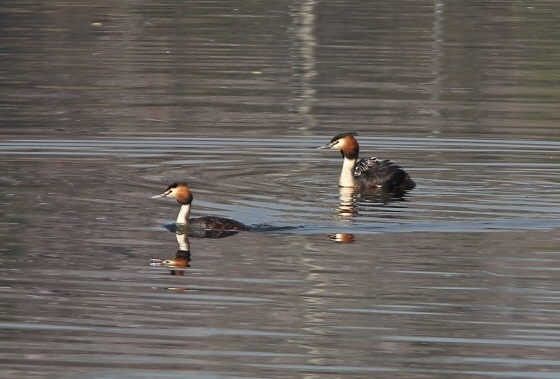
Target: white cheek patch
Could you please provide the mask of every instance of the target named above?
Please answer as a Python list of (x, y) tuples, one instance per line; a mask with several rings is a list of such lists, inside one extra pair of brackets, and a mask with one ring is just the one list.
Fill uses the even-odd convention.
[(342, 150), (345, 146), (345, 140), (343, 139), (336, 141), (333, 147), (337, 149)]

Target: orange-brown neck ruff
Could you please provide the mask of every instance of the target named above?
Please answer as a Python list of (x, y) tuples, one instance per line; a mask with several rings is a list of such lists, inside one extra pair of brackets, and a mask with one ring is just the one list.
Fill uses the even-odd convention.
[(336, 147), (340, 150), (343, 157), (348, 159), (355, 160), (359, 157), (359, 145), (356, 139), (352, 135), (348, 135), (340, 139)]
[(181, 185), (177, 187), (176, 187), (173, 193), (173, 197), (177, 200), (178, 203), (183, 205), (190, 204), (191, 204), (193, 200), (193, 196), (189, 189), (186, 185)]

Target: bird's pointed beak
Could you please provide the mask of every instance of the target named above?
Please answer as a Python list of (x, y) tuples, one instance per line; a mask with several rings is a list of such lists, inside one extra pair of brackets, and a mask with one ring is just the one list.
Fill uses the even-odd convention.
[(330, 149), (334, 146), (330, 143), (322, 146), (320, 146), (315, 149)]
[(164, 193), (150, 197), (153, 198), (159, 198), (168, 196)]

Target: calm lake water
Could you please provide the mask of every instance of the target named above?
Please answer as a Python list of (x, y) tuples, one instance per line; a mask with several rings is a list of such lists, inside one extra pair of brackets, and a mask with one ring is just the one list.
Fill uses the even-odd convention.
[[(560, 377), (560, 65), (560, 3), (404, 1), (358, 2), (277, 1), (273, 2), (215, 1), (101, 2), (6, 1), (0, 4), (0, 370), (1, 378), (458, 378), (519, 378), (544, 379)], [(338, 152), (315, 150), (335, 134), (352, 130), (360, 133), (361, 155), (392, 159), (407, 169), (419, 186), (399, 198), (377, 193), (348, 193), (336, 187), (341, 161)], [(174, 222), (179, 206), (169, 199), (150, 199), (175, 181), (188, 181), (194, 195), (193, 215), (222, 215), (251, 225), (254, 230), (223, 238), (197, 238), (169, 232), (164, 226)]]

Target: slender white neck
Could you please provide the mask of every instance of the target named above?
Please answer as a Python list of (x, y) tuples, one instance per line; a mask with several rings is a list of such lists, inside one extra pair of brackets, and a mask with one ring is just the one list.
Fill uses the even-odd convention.
[(339, 180), (339, 186), (344, 187), (355, 187), (354, 175), (354, 171), (356, 162), (356, 159), (351, 159), (344, 157), (341, 173)]
[(176, 222), (179, 223), (187, 224), (188, 222), (188, 218), (190, 214), (191, 204), (183, 204), (185, 205), (181, 205), (181, 207), (177, 217)]

